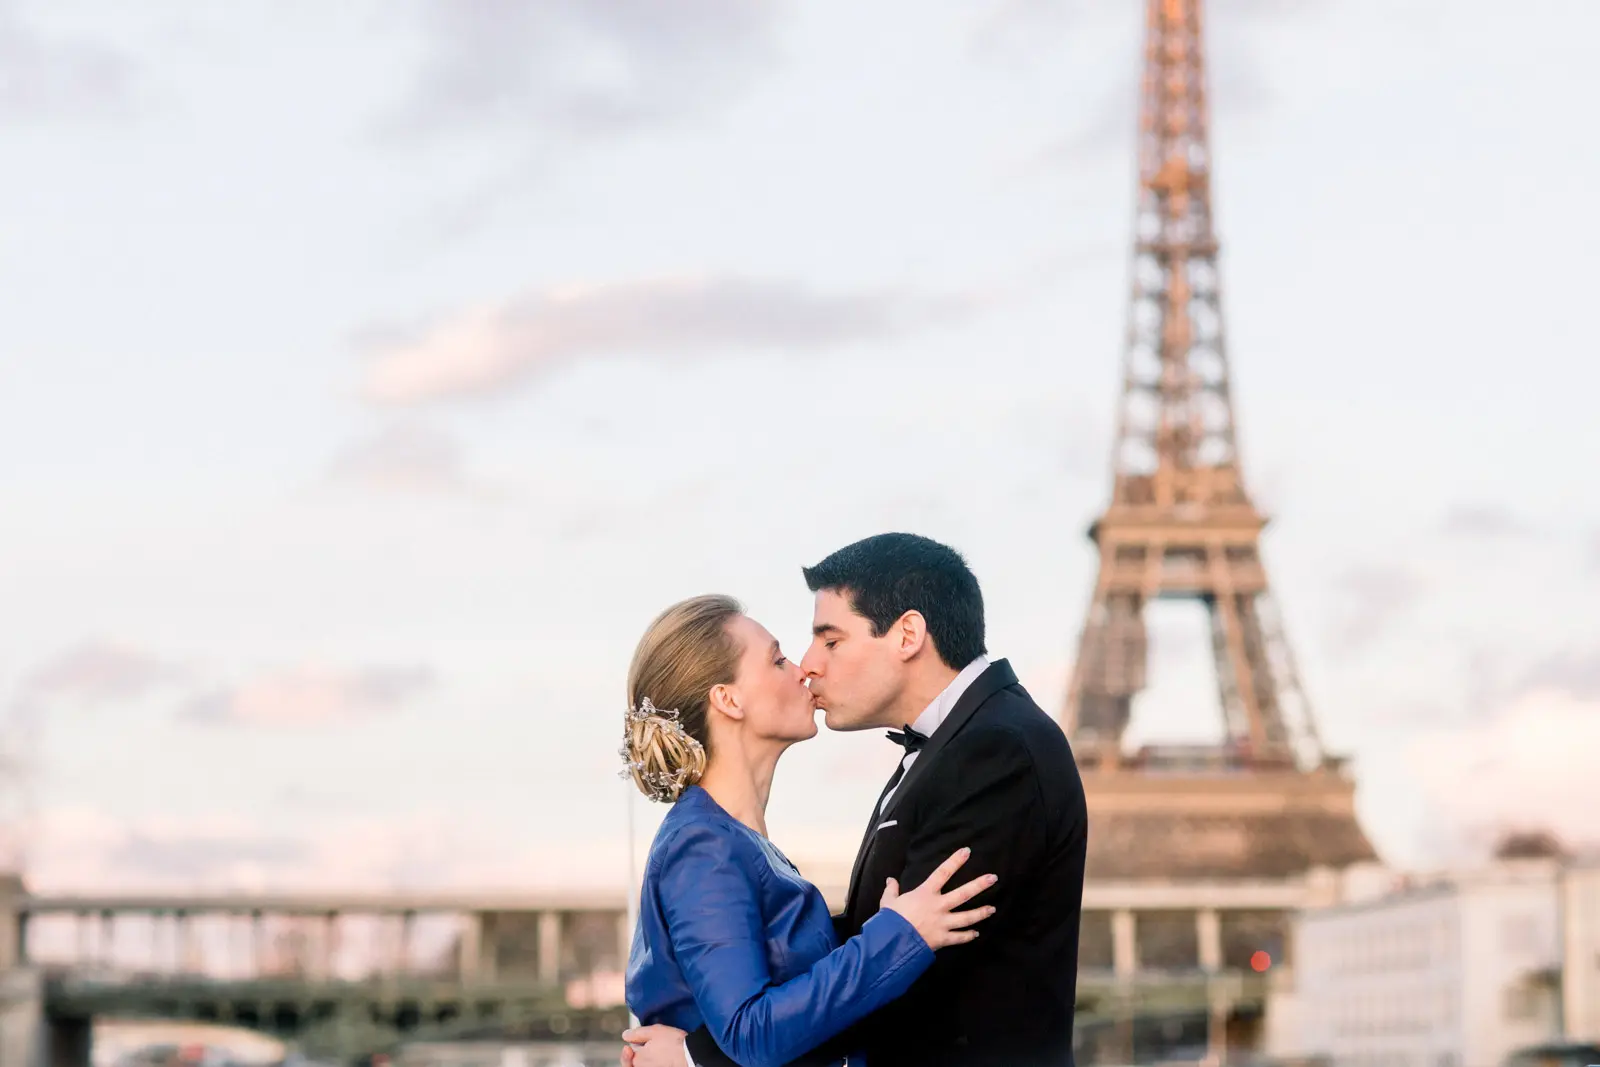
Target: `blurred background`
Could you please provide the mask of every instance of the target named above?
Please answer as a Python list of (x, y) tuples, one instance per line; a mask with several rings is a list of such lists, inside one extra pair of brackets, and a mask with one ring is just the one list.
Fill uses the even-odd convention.
[[(1101, 557), (1084, 532), (1112, 501), (1140, 204), (1141, 87), (1150, 28), (1168, 16), (1203, 26), (1207, 182), (1238, 449), (1285, 638), (1329, 762), (1259, 774), (1228, 745), (1205, 595), (1142, 604), (1149, 670), (1118, 746), (1158, 807), (1225, 776), (1287, 811), (1305, 780), (1367, 848), (1319, 861), (1306, 823), (1280, 830), (1295, 858), (1251, 866), (1260, 825), (1235, 817), (1233, 845), (1194, 865), (1182, 832), (1127, 830), (1139, 870), (1090, 869), (1080, 981), (1079, 1063), (1317, 1061), (1366, 1067), (1464, 1067), (1600, 1061), (1581, 1044), (1600, 1040), (1600, 808), (1591, 797), (1600, 713), (1600, 502), (1584, 469), (1600, 452), (1590, 308), (1600, 264), (1594, 3), (1328, 0), (879, 0), (417, 0), (306, 5), (0, 1), (0, 485), (0, 832), (0, 1067), (307, 1063), (509, 1067), (615, 1063), (634, 874), (661, 812), (617, 779), (624, 668), (654, 613), (687, 594), (732, 592), (797, 655), (811, 614), (799, 567), (862, 535), (908, 529), (958, 546), (985, 585), (991, 646), (1064, 726)], [(774, 840), (837, 899), (867, 810), (899, 753), (865, 736), (822, 735), (785, 757), (770, 811)], [(1090, 780), (1092, 827), (1115, 806)]]

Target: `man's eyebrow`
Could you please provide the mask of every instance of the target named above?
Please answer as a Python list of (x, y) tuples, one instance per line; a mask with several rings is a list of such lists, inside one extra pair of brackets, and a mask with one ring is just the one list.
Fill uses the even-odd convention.
[(814, 636), (822, 636), (829, 633), (842, 633), (843, 631), (838, 627), (830, 623), (821, 623), (813, 626), (812, 631)]

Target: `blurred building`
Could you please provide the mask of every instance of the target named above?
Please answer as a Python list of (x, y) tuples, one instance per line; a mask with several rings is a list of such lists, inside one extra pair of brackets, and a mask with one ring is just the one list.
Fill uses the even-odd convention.
[(1560, 900), (1563, 941), (1562, 1000), (1565, 1037), (1600, 1044), (1600, 856), (1572, 863), (1565, 872)]
[(1297, 956), (1292, 993), (1285, 994), (1294, 1027), (1279, 1035), (1278, 1052), (1327, 1056), (1336, 1067), (1496, 1067), (1514, 1050), (1563, 1038), (1586, 1038), (1595, 1033), (1600, 998), (1600, 866), (1546, 857), (1499, 859), (1478, 869), (1396, 878), (1384, 891), (1347, 894), (1344, 903), (1302, 911), (1294, 920), (1293, 935)]

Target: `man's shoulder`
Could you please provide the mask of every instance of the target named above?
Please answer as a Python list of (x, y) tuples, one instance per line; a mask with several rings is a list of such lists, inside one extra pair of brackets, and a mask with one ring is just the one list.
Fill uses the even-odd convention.
[(957, 762), (999, 760), (1025, 767), (1039, 781), (1043, 796), (1066, 796), (1082, 794), (1081, 778), (1067, 738), (1060, 724), (1046, 714), (1020, 685), (1012, 685), (994, 694), (980, 706), (960, 734), (953, 738), (950, 747)]
[(971, 733), (974, 740), (999, 744), (1008, 741), (1048, 758), (1070, 757), (1070, 748), (1060, 724), (1044, 712), (1020, 684), (1013, 684), (994, 693), (982, 704), (963, 733)]

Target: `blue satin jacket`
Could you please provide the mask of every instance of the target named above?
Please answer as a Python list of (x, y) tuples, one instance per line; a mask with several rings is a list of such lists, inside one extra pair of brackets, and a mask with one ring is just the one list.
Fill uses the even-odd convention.
[(639, 916), (630, 953), (626, 983), (627, 1004), (643, 1024), (664, 1023), (690, 1032), (705, 1024), (723, 1051), (743, 1067), (777, 1067), (789, 1063), (906, 992), (932, 962), (935, 954), (905, 918), (887, 908), (868, 920), (860, 934), (839, 945), (823, 895), (767, 840), (724, 812), (704, 789), (692, 786), (677, 801), (655, 835), (643, 880)]

